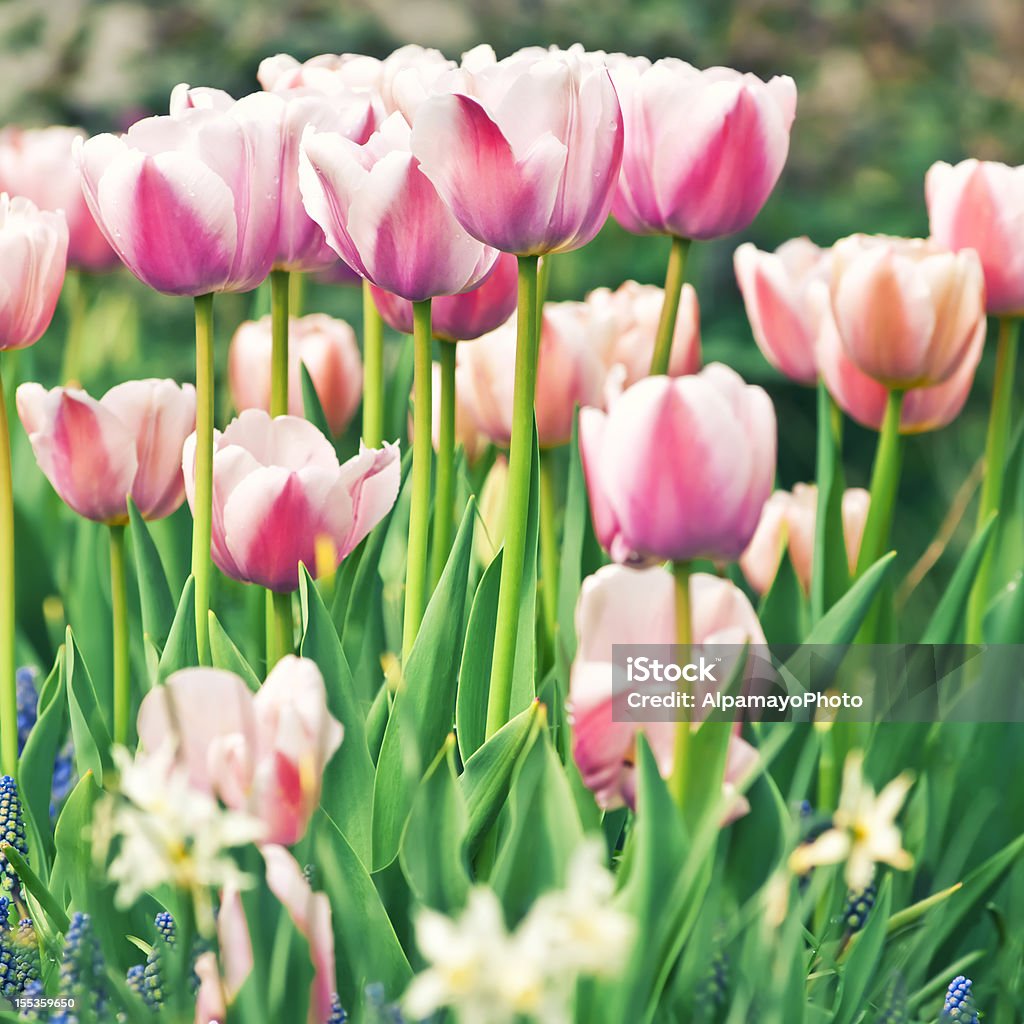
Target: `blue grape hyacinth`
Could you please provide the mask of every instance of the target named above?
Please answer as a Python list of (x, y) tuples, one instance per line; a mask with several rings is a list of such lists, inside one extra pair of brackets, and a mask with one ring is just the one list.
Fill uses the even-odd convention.
[[(17, 695), (18, 748), (20, 756), (37, 721), (38, 709), (38, 690), (37, 686), (38, 672), (35, 668), (22, 666), (16, 672)], [(54, 820), (61, 806), (76, 782), (74, 767), (74, 747), (69, 738), (56, 754), (52, 776), (50, 814)]]
[(940, 1020), (944, 1024), (951, 1022), (958, 1024), (979, 1024), (979, 1017), (974, 1001), (972, 989), (972, 981), (961, 975), (953, 979), (948, 987)]
[[(11, 776), (5, 775), (0, 778), (0, 842), (8, 845), (16, 850), (23, 857), (27, 858), (28, 852), (21, 802), (16, 782)], [(0, 883), (6, 891), (17, 893), (19, 889), (19, 879), (12, 865), (4, 858)]]
[(875, 885), (871, 884), (859, 892), (850, 892), (843, 913), (843, 922), (849, 931), (856, 932), (862, 930), (875, 904), (877, 893)]
[(101, 1020), (105, 1019), (106, 997), (104, 961), (94, 931), (90, 915), (76, 911), (72, 916), (64, 941), (64, 950), (58, 979), (58, 996), (74, 1001), (74, 1008), (51, 1015), (50, 1024), (76, 1024), (80, 1018)]

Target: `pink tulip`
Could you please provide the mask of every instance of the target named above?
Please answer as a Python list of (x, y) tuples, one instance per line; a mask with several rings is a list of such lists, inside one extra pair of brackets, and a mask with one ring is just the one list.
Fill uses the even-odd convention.
[(103, 236), (87, 206), (83, 195), (80, 175), (71, 158), (74, 139), (85, 135), (79, 128), (55, 127), (27, 130), (11, 126), (0, 133), (0, 191), (30, 199), (42, 210), (62, 211), (67, 221), (68, 239), (68, 262), (72, 265), (90, 271), (103, 271), (119, 263), (117, 256)]
[[(540, 446), (553, 447), (567, 443), (571, 437), (576, 406), (602, 403), (605, 372), (598, 347), (594, 345), (589, 328), (589, 312), (583, 302), (545, 303), (541, 330), (535, 412)], [(458, 346), (457, 388), (482, 433), (498, 446), (507, 447), (511, 439), (512, 425), (514, 368), (516, 344), (516, 321), (512, 318), (501, 327), (473, 343)]]
[(755, 341), (768, 362), (786, 376), (802, 384), (814, 385), (818, 378), (816, 347), (821, 330), (821, 321), (828, 308), (831, 255), (829, 250), (820, 248), (806, 238), (794, 238), (784, 243), (773, 253), (760, 251), (750, 243), (741, 244), (734, 254), (735, 272)]
[(303, 200), (310, 216), (322, 227), (331, 246), (346, 262), (374, 284), (413, 302), (469, 290), (484, 279), (498, 257), (496, 251), (474, 241), (459, 225), (409, 151), (409, 127), (400, 114), (392, 114), (363, 147), (338, 134), (307, 129), (303, 136), (299, 177)]
[(187, 772), (191, 787), (220, 799), (229, 808), (250, 813), (264, 823), (266, 842), (290, 845), (301, 839), (319, 803), (324, 770), (342, 741), (343, 729), (328, 710), (325, 683), (314, 661), (288, 655), (276, 665), (255, 695), (235, 674), (217, 669), (188, 669), (172, 674), (165, 685), (151, 690), (142, 701), (138, 716), (138, 733), (141, 745), (150, 754), (172, 745), (180, 768)]
[[(437, 338), (452, 342), (473, 340), (497, 328), (511, 316), (517, 306), (517, 263), (512, 255), (501, 253), (488, 276), (473, 289), (454, 295), (438, 297), (432, 304), (432, 331)], [(413, 333), (413, 310), (411, 302), (374, 286), (374, 301), (384, 320), (395, 330), (408, 334)]]
[(100, 135), (75, 145), (75, 159), (81, 171), (86, 200), (104, 235), (133, 274), (158, 291), (182, 295), (251, 290), (267, 276), (275, 258), (282, 169), (281, 163), (284, 104), (279, 97), (256, 93), (235, 102), (226, 110), (185, 108), (175, 116), (150, 117), (134, 124), (124, 136)]
[(466, 93), (431, 96), (416, 112), (412, 140), (414, 154), (462, 225), (476, 238), (503, 251), (524, 255), (569, 251), (587, 244), (603, 226), (609, 211), (622, 156), (623, 136), (621, 111), (607, 70), (573, 51), (526, 57), (519, 55), (472, 72), (464, 70)]
[(687, 561), (700, 557), (726, 561), (735, 560), (748, 545), (773, 485), (776, 456), (776, 425), (773, 405), (762, 388), (746, 385), (733, 370), (715, 362), (694, 376), (647, 378), (628, 388), (606, 413), (594, 407), (581, 410), (579, 421), (580, 444), (597, 538), (617, 563), (653, 560)]
[[(701, 71), (680, 60), (669, 58), (650, 64), (642, 59), (612, 62), (611, 73), (622, 104), (625, 146), (620, 177), (612, 212), (621, 225), (633, 233), (657, 233), (704, 240), (730, 235), (750, 225), (776, 184), (786, 160), (796, 105), (796, 87), (791, 77), (775, 77), (766, 83), (755, 76), (719, 66)], [(679, 116), (685, 116), (685, 128), (680, 128)]]
[(977, 252), (984, 272), (988, 312), (997, 315), (1024, 314), (1024, 166), (1012, 167), (997, 162), (968, 159), (954, 166), (941, 162), (935, 164), (926, 172), (925, 187), (931, 236), (937, 243), (952, 250), (972, 249)]
[[(332, 432), (337, 435), (342, 434), (359, 407), (362, 388), (362, 363), (354, 331), (346, 322), (321, 314), (310, 314), (304, 317), (291, 319), (289, 325), (289, 414), (301, 417), (304, 411), (301, 366), (308, 371)], [(271, 387), (271, 357), (272, 351), (271, 318), (267, 315), (257, 321), (244, 322), (237, 330), (230, 345), (228, 365), (229, 382), (234, 408), (239, 411), (252, 408), (269, 410)]]
[(973, 350), (974, 338), (985, 320), (984, 278), (977, 254), (969, 249), (953, 254), (928, 241), (877, 236), (854, 235), (837, 242), (833, 248), (832, 310), (841, 345), (848, 358), (860, 371), (892, 389), (922, 388), (942, 384), (954, 376)]
[(196, 406), (195, 390), (191, 384), (179, 385), (170, 380), (149, 379), (118, 384), (98, 401), (81, 390), (59, 387), (47, 391), (37, 383), (24, 383), (17, 389), (17, 409), (40, 467), (64, 502), (82, 517), (113, 524), (128, 522), (127, 497), (131, 497), (144, 519), (155, 520), (171, 515), (185, 499), (181, 460), (184, 441), (195, 428)]
[[(820, 371), (827, 388), (841, 409), (859, 423), (876, 431), (881, 429), (889, 390), (884, 385), (861, 371), (846, 354), (831, 317), (824, 319), (818, 350)], [(971, 345), (953, 377), (936, 386), (912, 389), (905, 393), (901, 408), (900, 433), (913, 434), (939, 429), (947, 425), (958, 416), (967, 400), (982, 353), (985, 340), (985, 323), (983, 318), (977, 326)]]
[[(780, 490), (772, 494), (765, 506), (753, 538), (739, 560), (740, 567), (751, 586), (762, 595), (769, 590), (775, 578), (782, 555), (787, 550), (795, 572), (805, 592), (810, 592), (815, 538), (818, 494), (816, 485), (799, 483), (794, 486), (792, 493)], [(852, 573), (856, 565), (870, 502), (869, 492), (861, 488), (851, 488), (844, 492), (842, 503), (843, 530), (849, 568)]]
[[(573, 735), (573, 756), (583, 780), (603, 809), (636, 805), (636, 737), (644, 734), (664, 778), (672, 771), (676, 721), (646, 722), (631, 720), (625, 712), (625, 693), (613, 693), (613, 645), (676, 643), (675, 596), (672, 574), (660, 567), (643, 570), (607, 565), (584, 581), (575, 615), (579, 645), (571, 673), (569, 703)], [(765, 645), (765, 637), (756, 615), (745, 595), (730, 581), (699, 572), (690, 577), (693, 645)], [(745, 799), (730, 792), (756, 761), (756, 752), (736, 734), (730, 745), (722, 791), (729, 801), (723, 824), (740, 816), (750, 809)]]
[[(593, 331), (602, 341), (604, 361), (609, 370), (617, 364), (625, 369), (624, 386), (631, 385), (649, 374), (655, 338), (664, 300), (664, 291), (656, 286), (627, 281), (613, 291), (607, 288), (596, 289), (587, 296), (586, 303), (593, 315)], [(700, 322), (699, 306), (696, 291), (687, 283), (682, 290), (671, 353), (669, 375), (674, 377), (698, 372), (701, 364)]]
[(68, 230), (64, 216), (59, 213), (39, 210), (31, 200), (2, 193), (0, 197), (0, 344), (0, 351), (26, 347), (36, 342), (49, 326), (64, 279), (68, 244)]
[[(392, 508), (398, 494), (400, 471), (398, 444), (387, 444), (381, 449), (366, 449), (340, 466), (332, 444), (309, 422), (288, 415), (272, 419), (264, 410), (246, 409), (222, 433), (214, 432), (212, 559), (230, 577), (283, 593), (298, 588), (298, 568), (300, 561), (313, 574), (317, 569), (317, 542), (327, 537), (334, 545), (336, 567)], [(195, 434), (185, 442), (183, 457), (186, 493), (191, 508), (194, 504)]]

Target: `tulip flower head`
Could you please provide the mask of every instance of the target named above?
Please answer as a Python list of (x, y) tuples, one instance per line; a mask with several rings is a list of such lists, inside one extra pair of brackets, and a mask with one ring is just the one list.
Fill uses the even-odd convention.
[(50, 324), (64, 280), (68, 245), (68, 229), (64, 214), (39, 209), (31, 200), (2, 193), (0, 197), (0, 265), (3, 269), (0, 279), (0, 351), (23, 348), (35, 343)]
[[(612, 214), (626, 230), (640, 234), (668, 234), (690, 239), (707, 240), (739, 232), (752, 222), (775, 186), (788, 155), (790, 132), (796, 109), (796, 86), (787, 75), (766, 81), (722, 66), (699, 70), (679, 59), (667, 58), (650, 64), (644, 59), (614, 61), (609, 65), (622, 107), (625, 147)], [(680, 131), (679, 114), (685, 112), (686, 128)]]
[(746, 385), (735, 371), (716, 363), (691, 376), (646, 378), (624, 391), (606, 413), (598, 408), (583, 408), (579, 418), (580, 447), (597, 538), (616, 562), (636, 564), (646, 561), (735, 560), (749, 544), (773, 484), (776, 456), (776, 421), (772, 403), (762, 388)]
[(988, 312), (995, 315), (1024, 315), (1024, 166), (1012, 167), (997, 162), (968, 159), (954, 166), (939, 161), (926, 174), (925, 187), (931, 238), (938, 244), (954, 251), (973, 249), (980, 259), (985, 279)]
[[(338, 435), (343, 433), (359, 407), (362, 391), (362, 363), (354, 331), (346, 322), (321, 314), (311, 314), (291, 320), (289, 326), (289, 364), (288, 410), (291, 415), (303, 416), (302, 367), (308, 372), (332, 433)], [(239, 411), (252, 408), (270, 410), (272, 340), (271, 317), (267, 315), (257, 321), (248, 321), (239, 326), (232, 340), (229, 352), (228, 373), (233, 405)]]
[[(300, 562), (312, 573), (324, 562), (317, 559), (317, 543), (328, 539), (333, 545), (335, 568), (389, 511), (397, 498), (400, 473), (398, 445), (387, 444), (381, 449), (366, 449), (340, 466), (332, 444), (310, 422), (290, 416), (271, 417), (261, 409), (243, 411), (223, 432), (214, 434), (212, 557), (215, 564), (231, 578), (258, 584), (280, 593), (298, 589)], [(194, 503), (195, 434), (186, 441), (183, 456), (186, 492), (191, 507)]]
[(23, 383), (16, 392), (17, 409), (40, 467), (63, 501), (82, 517), (109, 524), (122, 524), (128, 521), (127, 500), (130, 496), (143, 518), (151, 521), (171, 515), (182, 503), (186, 491), (180, 463), (184, 442), (195, 428), (196, 398), (193, 385), (151, 379), (118, 384), (97, 401), (81, 390), (60, 387), (47, 391), (37, 383)]
[(70, 265), (89, 271), (104, 271), (119, 263), (117, 255), (107, 242), (89, 210), (82, 192), (81, 176), (72, 159), (74, 139), (85, 136), (83, 130), (71, 127), (56, 126), (40, 129), (7, 128), (0, 132), (0, 191), (30, 199), (40, 210), (63, 211), (67, 222), (68, 238), (67, 260)]

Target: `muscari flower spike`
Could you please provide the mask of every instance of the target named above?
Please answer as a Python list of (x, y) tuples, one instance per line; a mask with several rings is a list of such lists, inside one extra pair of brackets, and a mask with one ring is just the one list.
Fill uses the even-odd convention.
[[(16, 677), (17, 687), (17, 711), (19, 756), (23, 751), (29, 736), (37, 721), (38, 690), (37, 686), (38, 672), (34, 667), (23, 666), (17, 669)], [(72, 789), (75, 781), (72, 741), (69, 739), (56, 754), (52, 778), (50, 811), (51, 819), (55, 820), (60, 807)]]
[(953, 979), (948, 987), (940, 1020), (944, 1024), (951, 1022), (958, 1024), (979, 1024), (979, 1017), (975, 1004), (972, 991), (972, 981), (961, 975)]
[(163, 953), (165, 947), (174, 947), (176, 940), (176, 926), (171, 912), (163, 911), (155, 915), (154, 924), (157, 935), (143, 969), (143, 997), (148, 1005), (154, 1010), (160, 1007), (164, 1000)]
[(326, 1024), (346, 1024), (349, 1018), (340, 1001), (338, 994), (334, 993), (331, 998), (331, 1013), (327, 1020)]
[(24, 991), (28, 984), (40, 978), (41, 968), (38, 940), (32, 919), (26, 918), (21, 920), (12, 941), (14, 956), (15, 979), (20, 991)]
[[(27, 1021), (44, 1022), (49, 1021), (48, 1011), (40, 1007), (29, 1005), (23, 1005), (19, 1014), (19, 1018)], [(41, 980), (36, 979), (28, 983), (22, 992), (22, 996), (29, 1000), (40, 1000), (45, 998), (46, 994)]]
[[(5, 843), (14, 848), (23, 857), (27, 858), (28, 852), (21, 802), (16, 782), (11, 776), (5, 775), (0, 778), (0, 843)], [(19, 889), (19, 882), (17, 874), (11, 864), (4, 857), (3, 862), (3, 875), (0, 882), (6, 891), (17, 893)]]
[(728, 996), (729, 974), (729, 955), (720, 941), (715, 941), (706, 974), (700, 982), (697, 992), (697, 1011), (701, 1019), (713, 1017), (718, 1009), (723, 1006)]
[(407, 1024), (398, 1004), (387, 1002), (385, 990), (383, 984), (377, 982), (367, 985), (365, 989), (366, 1005), (366, 1016), (367, 1024)]
[(59, 974), (58, 997), (74, 1001), (74, 1008), (51, 1015), (50, 1024), (75, 1024), (81, 1018), (103, 1020), (106, 1001), (103, 957), (96, 939), (90, 916), (81, 912), (74, 912), (64, 940), (64, 951)]
[(893, 981), (885, 1004), (876, 1017), (872, 1019), (872, 1024), (909, 1024), (909, 1010), (907, 1004), (906, 987), (902, 976), (897, 975)]
[(849, 892), (846, 905), (841, 918), (850, 932), (858, 932), (863, 928), (875, 903), (877, 895), (876, 885), (872, 884), (859, 892)]

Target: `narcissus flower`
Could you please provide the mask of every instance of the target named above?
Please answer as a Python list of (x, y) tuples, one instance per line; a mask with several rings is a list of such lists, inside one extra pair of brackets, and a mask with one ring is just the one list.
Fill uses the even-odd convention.
[(111, 389), (98, 402), (81, 390), (59, 387), (47, 391), (37, 383), (24, 383), (17, 389), (17, 409), (40, 467), (61, 498), (78, 514), (98, 522), (126, 523), (129, 496), (145, 520), (165, 518), (179, 508), (185, 496), (181, 459), (185, 439), (195, 430), (196, 392), (191, 384), (179, 385), (171, 380), (128, 381)]

